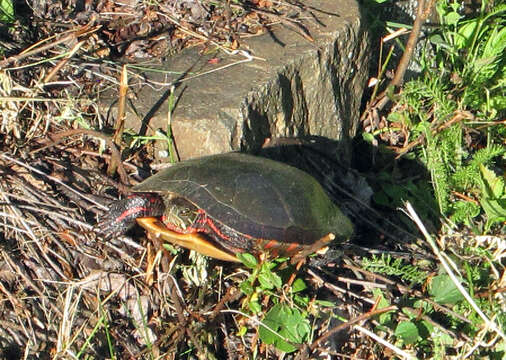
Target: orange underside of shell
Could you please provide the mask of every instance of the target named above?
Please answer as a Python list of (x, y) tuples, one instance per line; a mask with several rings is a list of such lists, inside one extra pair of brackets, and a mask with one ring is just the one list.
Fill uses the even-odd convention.
[[(154, 217), (144, 217), (136, 219), (138, 224), (146, 230), (151, 235), (173, 244), (183, 247), (220, 260), (232, 262), (240, 262), (234, 254), (220, 248), (199, 233), (189, 233), (185, 234), (176, 232), (169, 229), (159, 220)], [(261, 241), (260, 248), (271, 253), (274, 257), (278, 256), (279, 249), (286, 256), (298, 256), (302, 255), (304, 257), (314, 252), (319, 252), (327, 249), (326, 245), (336, 237), (332, 234), (329, 234), (309, 246), (304, 246), (295, 243), (283, 244), (280, 248), (280, 243), (276, 241)]]
[(170, 243), (181, 246), (188, 249), (196, 251), (204, 255), (212, 257), (220, 260), (232, 262), (239, 262), (236, 256), (223, 250), (218, 248), (211, 242), (203, 236), (197, 233), (182, 234), (170, 230), (159, 220), (153, 217), (146, 217), (142, 218), (137, 218), (137, 223), (152, 235), (160, 238)]

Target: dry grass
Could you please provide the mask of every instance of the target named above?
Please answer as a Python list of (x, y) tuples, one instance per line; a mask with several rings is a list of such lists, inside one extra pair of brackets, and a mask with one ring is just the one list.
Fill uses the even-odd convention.
[[(73, 129), (104, 129), (106, 122), (102, 106), (96, 99), (97, 90), (118, 89), (121, 65), (108, 60), (106, 48), (130, 53), (118, 43), (125, 34), (117, 32), (104, 40), (104, 30), (123, 16), (120, 7), (109, 8), (118, 15), (81, 25), (75, 24), (57, 2), (52, 15), (60, 16), (67, 25), (59, 28), (39, 22), (36, 42), (28, 43), (31, 33), (17, 25), (11, 28), (11, 37), (24, 40), (23, 50), (13, 48), (0, 63), (0, 139), (0, 196), (1, 242), (0, 273), (0, 355), (7, 359), (26, 358), (76, 358), (87, 356), (102, 358), (244, 358), (254, 348), (263, 359), (278, 357), (272, 347), (260, 346), (256, 332), (258, 320), (233, 311), (241, 308), (241, 294), (237, 285), (248, 277), (244, 269), (182, 252), (175, 256), (146, 240), (140, 231), (132, 238), (114, 239), (108, 242), (96, 237), (92, 227), (107, 208), (107, 203), (126, 190), (125, 186), (106, 174), (109, 162), (118, 156), (111, 141), (104, 142), (107, 133)], [(177, 47), (222, 41), (224, 35), (217, 32), (209, 39), (192, 33), (195, 29), (182, 15), (171, 36), (179, 41)], [(131, 182), (145, 161), (152, 159), (150, 145), (128, 151), (129, 157), (121, 163)], [(252, 22), (263, 30), (262, 17), (271, 21), (280, 15), (265, 14), (259, 9), (246, 18), (237, 18), (233, 21)], [(142, 76), (129, 68), (130, 86), (146, 85)], [(33, 9), (35, 18), (48, 9), (49, 3), (39, 2)], [(240, 338), (236, 333), (242, 325), (249, 330)], [(145, 14), (149, 8), (144, 1), (137, 14)], [(168, 13), (168, 8), (161, 7), (157, 17)], [(112, 6), (112, 2), (102, 1), (103, 6)], [(250, 31), (259, 32), (249, 24)], [(142, 51), (151, 52), (147, 45)]]

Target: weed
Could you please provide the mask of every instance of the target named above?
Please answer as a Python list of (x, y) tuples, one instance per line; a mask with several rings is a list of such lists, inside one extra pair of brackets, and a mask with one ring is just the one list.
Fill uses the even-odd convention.
[[(459, 13), (460, 8), (457, 2), (438, 2), (437, 10), (441, 20), (441, 26), (430, 38), (431, 51), (427, 51), (422, 61), (423, 71), (421, 78), (406, 83), (401, 94), (397, 108), (389, 117), (407, 129), (412, 140), (423, 139), (413, 151), (426, 166), (430, 173), (435, 196), (441, 215), (449, 217), (455, 224), (471, 225), (472, 219), (483, 213), (485, 217), (485, 224), (478, 227), (490, 231), (493, 225), (501, 223), (506, 215), (503, 189), (497, 172), (503, 164), (506, 148), (502, 142), (504, 134), (504, 122), (499, 120), (505, 109), (504, 80), (505, 59), (502, 55), (506, 46), (506, 5), (497, 5), (492, 11), (486, 12), (486, 2), (482, 3), (481, 11), (476, 18), (466, 18)], [(494, 192), (490, 188), (490, 181), (494, 184)]]
[(0, 0), (0, 23), (8, 24), (13, 22), (15, 20), (14, 5), (12, 1), (10, 0)]
[(372, 144), (380, 139), (387, 140), (399, 156), (422, 163), (428, 172), (430, 180), (422, 174), (415, 180), (407, 177), (398, 163), (374, 178), (377, 190), (374, 199), (377, 204), (391, 208), (400, 207), (403, 201), (412, 201), (426, 223), (433, 222), (434, 209), (441, 226), (437, 244), (425, 233), (427, 240), (437, 257), (437, 262), (431, 259), (411, 263), (385, 255), (362, 260), (362, 269), (397, 278), (402, 297), (392, 297), (392, 291), (376, 289), (372, 292), (379, 298), (378, 307), (386, 307), (393, 302), (399, 306), (400, 312), (379, 315), (377, 329), (389, 333), (395, 344), (416, 349), (417, 355), (432, 359), (461, 358), (501, 358), (505, 355), (504, 340), (504, 298), (495, 289), (504, 287), (504, 225), (506, 221), (506, 192), (504, 174), (506, 159), (505, 128), (506, 100), (504, 89), (506, 74), (506, 4), (483, 1), (477, 14), (464, 13), (461, 2), (444, 0), (436, 3), (440, 24), (428, 38), (423, 56), (419, 60), (422, 71), (419, 77), (406, 83), (396, 98), (390, 113), (384, 116), (385, 127), (362, 137)]
[[(286, 352), (292, 352), (297, 349), (296, 344), (301, 344), (308, 340), (311, 330), (308, 318), (308, 313), (305, 309), (309, 303), (299, 296), (295, 299), (295, 294), (307, 288), (302, 279), (298, 279), (287, 287), (282, 286), (287, 282), (282, 280), (283, 273), (288, 273), (278, 269), (283, 263), (286, 267), (288, 259), (284, 258), (259, 262), (252, 254), (237, 254), (242, 263), (253, 271), (248, 278), (240, 284), (241, 291), (247, 296), (243, 301), (243, 308), (260, 316), (266, 307), (265, 299), (273, 299), (274, 304), (265, 314), (258, 329), (259, 338), (266, 344), (272, 344), (279, 350)], [(297, 304), (305, 307), (300, 309)], [(289, 272), (293, 270), (288, 268)]]

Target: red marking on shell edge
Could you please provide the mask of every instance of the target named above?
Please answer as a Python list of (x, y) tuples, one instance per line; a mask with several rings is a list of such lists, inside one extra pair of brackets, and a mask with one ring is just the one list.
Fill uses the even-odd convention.
[(116, 218), (116, 222), (121, 222), (124, 218), (129, 216), (133, 214), (139, 213), (148, 210), (144, 207), (141, 206), (137, 207), (131, 208), (123, 212), (120, 216)]
[(226, 240), (224, 241), (230, 240), (230, 237), (223, 234), (220, 230), (214, 223), (205, 213), (202, 209), (198, 210), (200, 216), (202, 216), (202, 220), (204, 224), (206, 224), (211, 228), (213, 232), (217, 234), (220, 238)]
[(280, 243), (276, 242), (278, 241), (273, 240), (269, 241), (265, 246), (264, 244), (264, 249), (267, 250), (272, 248), (278, 245)]
[(285, 252), (288, 254), (290, 254), (295, 251), (298, 250), (299, 246), (300, 245), (296, 243), (292, 243), (286, 248)]

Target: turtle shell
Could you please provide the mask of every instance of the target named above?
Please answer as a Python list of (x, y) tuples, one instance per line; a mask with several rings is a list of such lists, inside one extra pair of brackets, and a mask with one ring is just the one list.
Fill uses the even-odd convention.
[(132, 189), (138, 192), (156, 192), (162, 195), (183, 197), (205, 212), (211, 218), (239, 233), (254, 238), (306, 245), (310, 245), (329, 233), (333, 233), (337, 238), (349, 238), (353, 232), (353, 227), (350, 221), (328, 197), (319, 183), (310, 175), (300, 170), (285, 164), (264, 158), (238, 153), (226, 153), (180, 162), (150, 177)]

